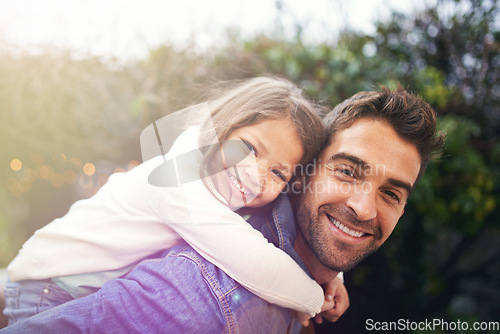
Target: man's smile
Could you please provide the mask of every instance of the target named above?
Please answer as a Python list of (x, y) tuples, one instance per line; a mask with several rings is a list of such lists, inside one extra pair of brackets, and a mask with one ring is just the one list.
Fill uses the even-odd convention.
[(354, 226), (353, 223), (349, 224), (350, 220), (349, 218), (342, 219), (342, 217), (334, 218), (334, 216), (328, 213), (324, 212), (325, 217), (329, 222), (330, 229), (338, 240), (344, 243), (349, 244), (358, 244), (365, 243), (370, 237), (374, 237), (376, 234), (366, 230), (366, 229), (363, 230), (359, 228)]
[(331, 216), (329, 215), (327, 215), (327, 216), (334, 226), (341, 230), (345, 233), (349, 234), (351, 236), (356, 237), (358, 238), (363, 236), (367, 234), (366, 233), (354, 230), (349, 228)]

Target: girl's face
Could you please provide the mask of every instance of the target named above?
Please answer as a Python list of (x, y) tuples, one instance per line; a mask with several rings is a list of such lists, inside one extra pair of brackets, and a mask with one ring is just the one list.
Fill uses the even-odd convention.
[(265, 120), (261, 122), (234, 130), (222, 145), (222, 153), (225, 169), (227, 166), (226, 162), (231, 160), (230, 154), (231, 150), (224, 144), (228, 141), (241, 141), (249, 152), (243, 160), (236, 163), (235, 167), (230, 167), (218, 174), (218, 192), (228, 201), (230, 208), (234, 210), (244, 207), (254, 208), (263, 206), (275, 200), (290, 180), (296, 167), (300, 162), (303, 155), (303, 146), (296, 129), (291, 120), (287, 118), (278, 120)]

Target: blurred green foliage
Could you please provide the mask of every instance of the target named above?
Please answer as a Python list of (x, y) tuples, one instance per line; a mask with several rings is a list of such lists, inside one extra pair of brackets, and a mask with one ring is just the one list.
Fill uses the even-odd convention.
[[(0, 138), (3, 146), (0, 161), (0, 177), (5, 187), (0, 187), (0, 265), (4, 266), (11, 260), (22, 243), (38, 228), (64, 213), (76, 199), (91, 195), (117, 166), (127, 170), (129, 161), (140, 160), (138, 137), (143, 128), (163, 115), (202, 99), (208, 87), (220, 80), (250, 77), (265, 74), (281, 75), (293, 80), (316, 102), (332, 106), (360, 90), (369, 90), (379, 83), (394, 88), (398, 83), (417, 93), (434, 106), (440, 116), (439, 127), (447, 136), (447, 143), (441, 158), (431, 164), (407, 206), (405, 215), (386, 245), (345, 277), (351, 299), (351, 308), (337, 323), (316, 327), (318, 333), (334, 330), (345, 333), (363, 333), (366, 319), (381, 321), (440, 319), (448, 321), (499, 321), (500, 317), (500, 205), (500, 54), (499, 6), (497, 1), (468, 0), (464, 1), (441, 0), (433, 7), (412, 15), (393, 13), (390, 20), (377, 23), (377, 32), (371, 36), (348, 30), (342, 32), (336, 43), (304, 44), (299, 33), (292, 41), (277, 34), (271, 37), (262, 35), (243, 41), (234, 35), (227, 44), (199, 54), (167, 45), (151, 51), (148, 59), (130, 64), (103, 62), (98, 59), (76, 60), (69, 54), (52, 50), (37, 56), (0, 54)], [(70, 169), (77, 175), (61, 184), (54, 181), (54, 175), (64, 175)], [(86, 161), (94, 164), (97, 172), (89, 177), (81, 171)], [(15, 157), (23, 162), (22, 170), (13, 171), (9, 164)], [(43, 166), (53, 168), (43, 174)]]

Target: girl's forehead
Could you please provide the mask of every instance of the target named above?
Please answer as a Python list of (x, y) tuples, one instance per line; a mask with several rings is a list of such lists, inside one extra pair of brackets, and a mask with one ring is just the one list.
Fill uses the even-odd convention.
[(300, 163), (304, 152), (304, 148), (300, 137), (298, 131), (292, 121), (287, 118), (282, 119), (276, 119), (266, 120), (250, 125), (239, 128), (231, 132), (227, 139), (232, 139), (236, 137), (241, 137), (241, 139), (247, 140), (258, 149), (258, 154), (262, 157), (272, 158), (273, 160), (286, 162), (294, 165)]

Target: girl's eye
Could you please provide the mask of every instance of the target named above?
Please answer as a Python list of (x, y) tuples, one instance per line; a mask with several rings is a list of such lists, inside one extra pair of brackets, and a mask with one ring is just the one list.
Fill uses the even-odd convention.
[(252, 154), (256, 155), (257, 153), (256, 149), (255, 148), (252, 144), (245, 140), (242, 140), (244, 144), (245, 144)]
[(279, 177), (282, 181), (287, 182), (286, 178), (280, 171), (273, 169), (271, 169), (271, 172)]

